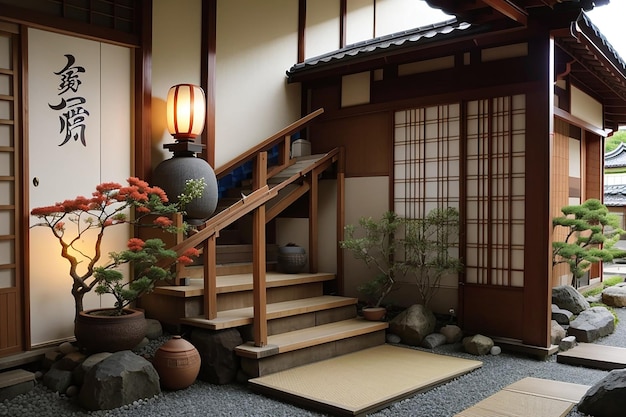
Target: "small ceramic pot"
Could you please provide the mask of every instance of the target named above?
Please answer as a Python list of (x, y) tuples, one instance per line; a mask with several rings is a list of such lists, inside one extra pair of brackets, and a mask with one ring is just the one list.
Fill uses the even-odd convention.
[(362, 312), (363, 316), (366, 320), (373, 321), (382, 321), (386, 314), (386, 309), (383, 307), (366, 307), (362, 309)]
[(185, 388), (191, 385), (196, 379), (200, 371), (201, 359), (198, 351), (191, 343), (179, 336), (173, 336), (170, 340), (163, 344), (156, 352), (154, 357), (153, 364), (159, 375), (162, 387), (172, 390), (177, 390)]

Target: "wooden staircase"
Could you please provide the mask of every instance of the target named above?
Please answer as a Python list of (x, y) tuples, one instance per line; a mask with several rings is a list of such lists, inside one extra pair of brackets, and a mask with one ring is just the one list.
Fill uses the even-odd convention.
[[(179, 254), (191, 246), (203, 248), (203, 265), (179, 271), (182, 285), (160, 286), (140, 300), (147, 316), (170, 325), (197, 328), (216, 332), (236, 328), (245, 342), (234, 350), (241, 359), (242, 370), (250, 377), (256, 377), (385, 343), (386, 322), (367, 322), (357, 315), (357, 299), (341, 296), (342, 282), (342, 253), (337, 247), (338, 273), (317, 272), (317, 222), (318, 180), (327, 172), (337, 179), (337, 240), (341, 240), (343, 227), (343, 153), (339, 148), (323, 154), (293, 158), (289, 156), (290, 136), (324, 111), (319, 110), (298, 121), (232, 161), (215, 170), (218, 179), (237, 165), (252, 161), (255, 167), (249, 190), (236, 190), (242, 196), (214, 215), (197, 232), (173, 247)], [(275, 245), (268, 244), (265, 238), (266, 225), (308, 192), (309, 196), (309, 272), (284, 274), (274, 271)], [(220, 245), (217, 236), (244, 219), (252, 230), (251, 243), (237, 243), (225, 232), (227, 245)], [(266, 150), (276, 145), (280, 147), (278, 165), (268, 167)], [(239, 257), (246, 251), (251, 255), (247, 262)], [(329, 294), (328, 287), (338, 290)]]

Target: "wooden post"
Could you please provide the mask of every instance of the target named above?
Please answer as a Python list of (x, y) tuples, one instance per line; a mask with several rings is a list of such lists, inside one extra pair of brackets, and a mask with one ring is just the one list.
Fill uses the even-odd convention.
[(212, 234), (211, 237), (203, 242), (204, 277), (204, 312), (205, 318), (209, 320), (217, 318), (217, 310), (216, 267), (216, 234)]
[(337, 286), (336, 290), (339, 295), (343, 295), (345, 290), (344, 285), (344, 253), (338, 242), (344, 239), (345, 213), (345, 149), (341, 146), (337, 166), (337, 173), (336, 188), (337, 190), (336, 201), (337, 253)]
[[(261, 347), (267, 345), (267, 336), (268, 338), (267, 323), (266, 274), (266, 267), (265, 204), (262, 204), (253, 211), (253, 291), (254, 317), (253, 321), (254, 335), (254, 345)], [(256, 190), (265, 185), (267, 176), (267, 152), (260, 152), (255, 162), (253, 185), (253, 189)]]
[(319, 174), (318, 169), (313, 169), (310, 174), (309, 209), (309, 271), (312, 273), (318, 273), (318, 232), (319, 227), (318, 212), (319, 190)]

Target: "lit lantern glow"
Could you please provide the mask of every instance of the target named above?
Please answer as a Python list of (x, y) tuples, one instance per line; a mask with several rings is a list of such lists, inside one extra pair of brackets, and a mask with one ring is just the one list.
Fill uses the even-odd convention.
[(170, 88), (167, 98), (167, 124), (168, 130), (173, 137), (179, 140), (192, 140), (202, 133), (205, 124), (206, 102), (204, 91), (198, 86), (190, 84), (179, 84)]

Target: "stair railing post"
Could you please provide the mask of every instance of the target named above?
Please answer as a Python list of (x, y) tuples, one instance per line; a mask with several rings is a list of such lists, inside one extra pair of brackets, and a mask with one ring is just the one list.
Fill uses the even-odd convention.
[[(183, 216), (181, 212), (177, 212), (172, 214), (172, 218), (173, 224), (179, 231), (175, 235), (175, 245), (180, 244), (185, 238), (184, 233), (182, 230), (183, 220)], [(175, 280), (174, 278), (175, 285), (181, 285), (181, 283), (185, 277), (185, 267), (182, 263), (177, 263), (175, 267)]]
[[(254, 316), (253, 320), (254, 338), (254, 345), (261, 347), (267, 345), (268, 330), (267, 329), (267, 308), (266, 285), (266, 261), (265, 204), (262, 204), (253, 211), (253, 306)], [(256, 190), (267, 184), (267, 152), (260, 152), (255, 161), (253, 184), (253, 189)]]
[(203, 242), (204, 279), (204, 315), (206, 319), (211, 320), (217, 318), (217, 290), (216, 255), (216, 234), (212, 234), (208, 239)]

